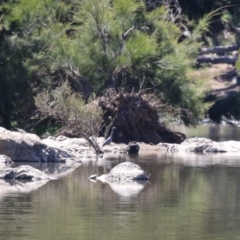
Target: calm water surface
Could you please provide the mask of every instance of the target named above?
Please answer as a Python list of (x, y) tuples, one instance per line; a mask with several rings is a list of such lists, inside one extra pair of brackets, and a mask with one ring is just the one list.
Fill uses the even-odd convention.
[[(158, 154), (152, 154), (135, 158), (123, 157), (119, 159), (107, 159), (96, 162), (87, 162), (77, 168), (73, 171), (57, 179), (37, 184), (16, 182), (0, 182), (0, 239), (22, 239), (26, 240), (51, 239), (113, 240), (120, 239), (142, 240), (151, 239), (185, 240), (192, 239), (240, 239), (240, 160), (238, 156), (225, 157), (223, 153), (215, 156), (203, 155), (170, 156)], [(109, 172), (111, 168), (120, 162), (131, 161), (140, 165), (147, 173), (151, 174), (149, 182), (132, 185), (124, 185), (118, 186), (89, 181), (88, 177), (95, 173), (101, 174)], [(43, 163), (34, 166), (54, 175), (63, 166)], [(27, 190), (23, 184), (29, 184)]]

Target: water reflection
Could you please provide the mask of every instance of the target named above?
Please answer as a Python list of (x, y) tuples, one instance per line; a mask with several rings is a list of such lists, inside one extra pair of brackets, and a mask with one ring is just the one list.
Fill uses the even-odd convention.
[[(23, 180), (4, 179), (0, 179), (0, 200), (9, 195), (21, 193), (25, 193), (26, 194), (36, 190), (46, 184), (49, 180), (41, 180), (35, 181), (27, 180), (21, 179)], [(25, 163), (44, 172), (51, 177), (58, 178), (63, 177), (68, 175), (73, 171), (79, 166), (80, 166), (80, 163), (73, 162), (69, 161), (71, 162), (61, 163), (53, 163), (39, 162)], [(17, 167), (23, 164), (18, 162), (12, 164), (11, 167)]]
[(10, 194), (17, 193), (29, 193), (36, 190), (48, 182), (48, 180), (34, 181), (18, 180), (14, 180), (0, 179), (0, 201), (6, 196)]
[(108, 183), (113, 191), (119, 195), (126, 198), (137, 197), (139, 193), (143, 190), (148, 181), (134, 181), (130, 183)]
[[(79, 166), (56, 164), (57, 165), (37, 163), (35, 167), (60, 178), (46, 183), (30, 192), (20, 191), (4, 191), (4, 184), (12, 187), (11, 183), (5, 183), (0, 185), (0, 192), (2, 192), (0, 199), (0, 239), (23, 239), (27, 240), (74, 239), (129, 239), (134, 240), (149, 239), (188, 240), (197, 239), (212, 240), (225, 239), (238, 240), (240, 235), (240, 174), (239, 157), (235, 155), (218, 154), (200, 155), (193, 154), (177, 155), (170, 155), (159, 153), (148, 153), (137, 157), (121, 155), (117, 159), (115, 155), (95, 161), (86, 161)], [(123, 188), (99, 182), (93, 183), (87, 178), (93, 174), (106, 174), (117, 164), (124, 161), (131, 161), (141, 166), (147, 174), (151, 174), (149, 182), (139, 186), (132, 191), (130, 186)]]
[[(79, 162), (70, 161), (66, 161), (65, 163), (43, 162), (27, 162), (26, 165), (29, 165), (45, 173), (49, 176), (53, 178), (58, 178), (63, 177), (69, 174), (82, 164)], [(13, 167), (17, 167), (22, 165), (24, 163), (16, 162), (10, 166)]]
[[(150, 182), (140, 187), (138, 192), (128, 195), (126, 190), (98, 182), (93, 183), (87, 178), (97, 170), (100, 175), (109, 171), (108, 167), (92, 162), (79, 167), (69, 174), (57, 180), (52, 180), (31, 193), (9, 192), (0, 199), (0, 236), (4, 239), (93, 239), (171, 239), (238, 239), (240, 219), (240, 169), (224, 166), (188, 166), (180, 163), (168, 163), (168, 159), (151, 159), (153, 164), (149, 161), (151, 157), (147, 158), (138, 157), (131, 160), (139, 164), (146, 172), (151, 173)], [(110, 166), (108, 160), (105, 166)], [(118, 164), (114, 160), (113, 165)]]
[(190, 128), (183, 126), (181, 126), (175, 127), (175, 130), (185, 133), (188, 138), (197, 137), (203, 137), (208, 138), (215, 141), (220, 141), (235, 140), (240, 141), (240, 126), (236, 125), (223, 125), (209, 124), (207, 125), (198, 125), (198, 126), (194, 128)]

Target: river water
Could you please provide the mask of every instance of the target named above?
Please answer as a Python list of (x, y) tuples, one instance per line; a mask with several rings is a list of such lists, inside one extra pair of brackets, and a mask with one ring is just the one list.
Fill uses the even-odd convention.
[[(48, 240), (52, 239), (111, 240), (135, 240), (158, 239), (177, 240), (200, 239), (208, 240), (223, 239), (240, 239), (240, 158), (236, 156), (224, 156), (224, 154), (208, 155), (167, 156), (159, 153), (146, 155), (132, 158), (123, 156), (118, 159), (114, 158), (104, 159), (94, 162), (90, 161), (85, 163), (59, 178), (38, 186), (29, 184), (29, 188), (24, 188), (24, 183), (18, 182), (0, 182), (0, 239)], [(133, 185), (110, 185), (91, 181), (87, 178), (94, 173), (100, 174), (108, 172), (114, 165), (126, 161), (131, 161), (140, 165), (150, 175), (150, 182)], [(238, 128), (233, 131), (229, 127), (229, 130), (220, 130), (220, 135), (216, 131), (215, 140), (222, 139), (238, 139), (240, 136)], [(40, 163), (33, 166), (46, 171), (53, 175), (60, 169), (62, 165)], [(182, 129), (187, 135), (193, 137), (198, 129), (190, 130)], [(209, 138), (209, 131), (205, 130), (207, 134), (200, 134)]]

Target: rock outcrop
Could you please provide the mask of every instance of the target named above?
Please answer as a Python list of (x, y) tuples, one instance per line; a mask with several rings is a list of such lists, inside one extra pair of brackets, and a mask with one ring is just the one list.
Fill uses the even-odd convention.
[[(37, 135), (23, 132), (16, 132), (7, 130), (4, 128), (0, 127), (0, 155), (3, 155), (9, 158), (13, 161), (32, 162), (59, 162), (69, 160), (80, 161), (79, 159), (87, 154), (89, 158), (89, 156), (96, 157), (93, 151), (89, 146), (86, 140), (82, 138), (77, 139), (77, 138), (72, 139), (62, 136), (56, 137), (50, 137), (46, 139), (40, 139)], [(104, 138), (98, 138), (98, 142), (104, 141)]]
[(5, 128), (0, 127), (0, 154), (5, 155), (12, 159), (14, 161), (58, 161), (60, 160), (55, 151), (42, 143), (40, 138), (37, 135), (28, 133), (23, 133), (6, 130)]
[[(86, 140), (82, 138), (69, 138), (64, 136), (52, 137), (51, 136), (45, 139), (41, 139), (34, 134), (24, 133), (9, 131), (1, 127), (0, 128), (0, 162), (2, 167), (7, 166), (13, 161), (30, 162), (64, 162), (69, 160), (81, 163), (80, 162), (96, 160), (97, 156)], [(123, 153), (137, 153), (139, 150), (139, 154), (145, 151), (176, 153), (182, 152), (203, 153), (236, 153), (240, 152), (240, 141), (233, 141), (217, 142), (204, 138), (190, 138), (179, 144), (164, 143), (160, 143), (157, 145), (152, 145), (134, 142), (130, 143), (128, 147), (124, 144), (115, 144), (113, 143), (107, 146), (104, 150), (105, 153), (114, 153), (116, 157)], [(101, 147), (104, 138), (95, 138), (95, 139)], [(131, 171), (125, 165), (125, 169), (121, 170), (130, 173)], [(113, 171), (114, 175), (106, 177), (113, 178), (117, 177)]]
[(230, 141), (216, 142), (206, 138), (199, 138), (198, 137), (194, 138), (186, 139), (186, 140), (180, 144), (176, 144), (160, 143), (157, 145), (161, 148), (159, 150), (168, 152), (169, 153), (185, 152), (206, 153), (233, 153), (240, 152), (240, 141)]

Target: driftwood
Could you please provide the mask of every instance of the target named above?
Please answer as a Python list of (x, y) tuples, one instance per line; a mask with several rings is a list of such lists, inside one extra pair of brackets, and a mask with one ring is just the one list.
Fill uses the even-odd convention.
[(209, 57), (201, 56), (203, 57), (198, 57), (197, 59), (197, 63), (201, 64), (202, 63), (208, 63), (217, 64), (222, 63), (231, 64), (235, 64), (238, 58), (237, 56), (225, 56)]
[(238, 51), (240, 47), (240, 45), (231, 45), (227, 46), (217, 46), (209, 48), (204, 48), (200, 49), (200, 50), (199, 54), (201, 55), (213, 53), (218, 54), (222, 54), (226, 52), (233, 51)]
[[(226, 52), (237, 51), (239, 50), (240, 46), (240, 45), (229, 45), (227, 46), (217, 46), (209, 48), (204, 48), (200, 49), (199, 54), (200, 55), (197, 59), (197, 63), (201, 64), (202, 63), (206, 63), (217, 64), (221, 63), (228, 64), (235, 64), (238, 59), (239, 58), (235, 55), (219, 56), (217, 54), (225, 54)], [(212, 56), (206, 55), (207, 54), (215, 54), (217, 55)]]

